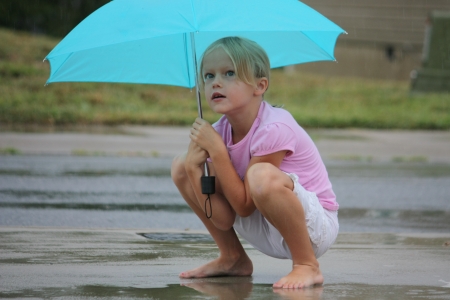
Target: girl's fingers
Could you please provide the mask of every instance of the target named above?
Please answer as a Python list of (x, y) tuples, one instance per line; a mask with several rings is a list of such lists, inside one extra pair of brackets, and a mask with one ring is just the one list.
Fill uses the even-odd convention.
[(196, 118), (193, 124), (192, 123), (192, 127), (197, 129), (204, 124), (205, 124), (205, 121), (204, 120), (200, 118)]
[(213, 150), (215, 145), (217, 144), (220, 137), (212, 126), (206, 121), (197, 117), (190, 130), (191, 133), (190, 136), (191, 141), (195, 143), (198, 147), (208, 152)]

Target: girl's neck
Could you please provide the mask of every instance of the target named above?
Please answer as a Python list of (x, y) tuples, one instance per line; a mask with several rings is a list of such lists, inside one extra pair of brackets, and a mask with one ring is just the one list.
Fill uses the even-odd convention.
[(233, 145), (239, 142), (247, 135), (251, 128), (258, 114), (262, 100), (256, 102), (256, 103), (244, 111), (240, 112), (239, 114), (231, 115), (226, 115), (227, 119), (231, 126), (232, 130), (232, 135)]

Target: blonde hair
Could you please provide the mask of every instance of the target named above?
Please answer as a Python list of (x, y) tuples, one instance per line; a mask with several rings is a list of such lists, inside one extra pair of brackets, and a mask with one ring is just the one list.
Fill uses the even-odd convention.
[(256, 79), (266, 77), (269, 82), (270, 74), (270, 62), (267, 54), (264, 49), (255, 42), (242, 37), (225, 37), (213, 42), (205, 51), (201, 59), (200, 70), (198, 73), (201, 88), (203, 88), (204, 82), (203, 65), (203, 61), (206, 56), (218, 48), (222, 48), (228, 55), (233, 63), (235, 69), (235, 73), (238, 79), (248, 84), (252, 85), (256, 85)]

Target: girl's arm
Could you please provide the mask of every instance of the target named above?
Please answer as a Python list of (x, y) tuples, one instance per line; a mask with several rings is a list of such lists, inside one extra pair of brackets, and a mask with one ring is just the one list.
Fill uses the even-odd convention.
[[(220, 136), (209, 123), (201, 119), (197, 119), (191, 131), (191, 140), (201, 148), (207, 151), (213, 163), (215, 175), (220, 183), (221, 189), (225, 199), (236, 213), (240, 216), (245, 217), (253, 213), (256, 208), (250, 195), (247, 180), (242, 181), (231, 162), (226, 148)], [(268, 155), (251, 158), (248, 168), (257, 163), (265, 162), (270, 163), (279, 168), (284, 157), (287, 151), (280, 151)], [(214, 219), (214, 211), (213, 216)]]
[[(203, 170), (208, 154), (205, 150), (199, 147), (195, 142), (191, 141), (185, 161), (185, 169), (199, 206), (205, 212), (205, 202), (207, 195), (202, 194), (200, 179), (203, 174)], [(216, 188), (216, 193), (210, 196), (212, 211), (211, 221), (218, 229), (227, 230), (233, 226), (235, 218), (235, 212), (222, 194), (219, 186), (219, 189)], [(206, 207), (209, 216), (210, 210), (209, 203)]]

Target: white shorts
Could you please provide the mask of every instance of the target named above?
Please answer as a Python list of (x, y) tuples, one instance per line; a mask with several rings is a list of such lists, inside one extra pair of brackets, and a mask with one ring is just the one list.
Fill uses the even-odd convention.
[[(310, 192), (305, 189), (299, 184), (297, 175), (285, 173), (294, 181), (294, 192), (303, 206), (305, 214), (308, 231), (313, 249), (317, 258), (324, 254), (336, 240), (339, 230), (338, 215), (337, 211), (330, 211), (323, 208), (314, 192)], [(236, 215), (234, 229), (255, 248), (263, 253), (272, 257), (284, 259), (292, 259), (291, 253), (284, 239), (276, 228), (262, 216), (259, 210), (255, 210), (253, 214), (244, 218)]]

